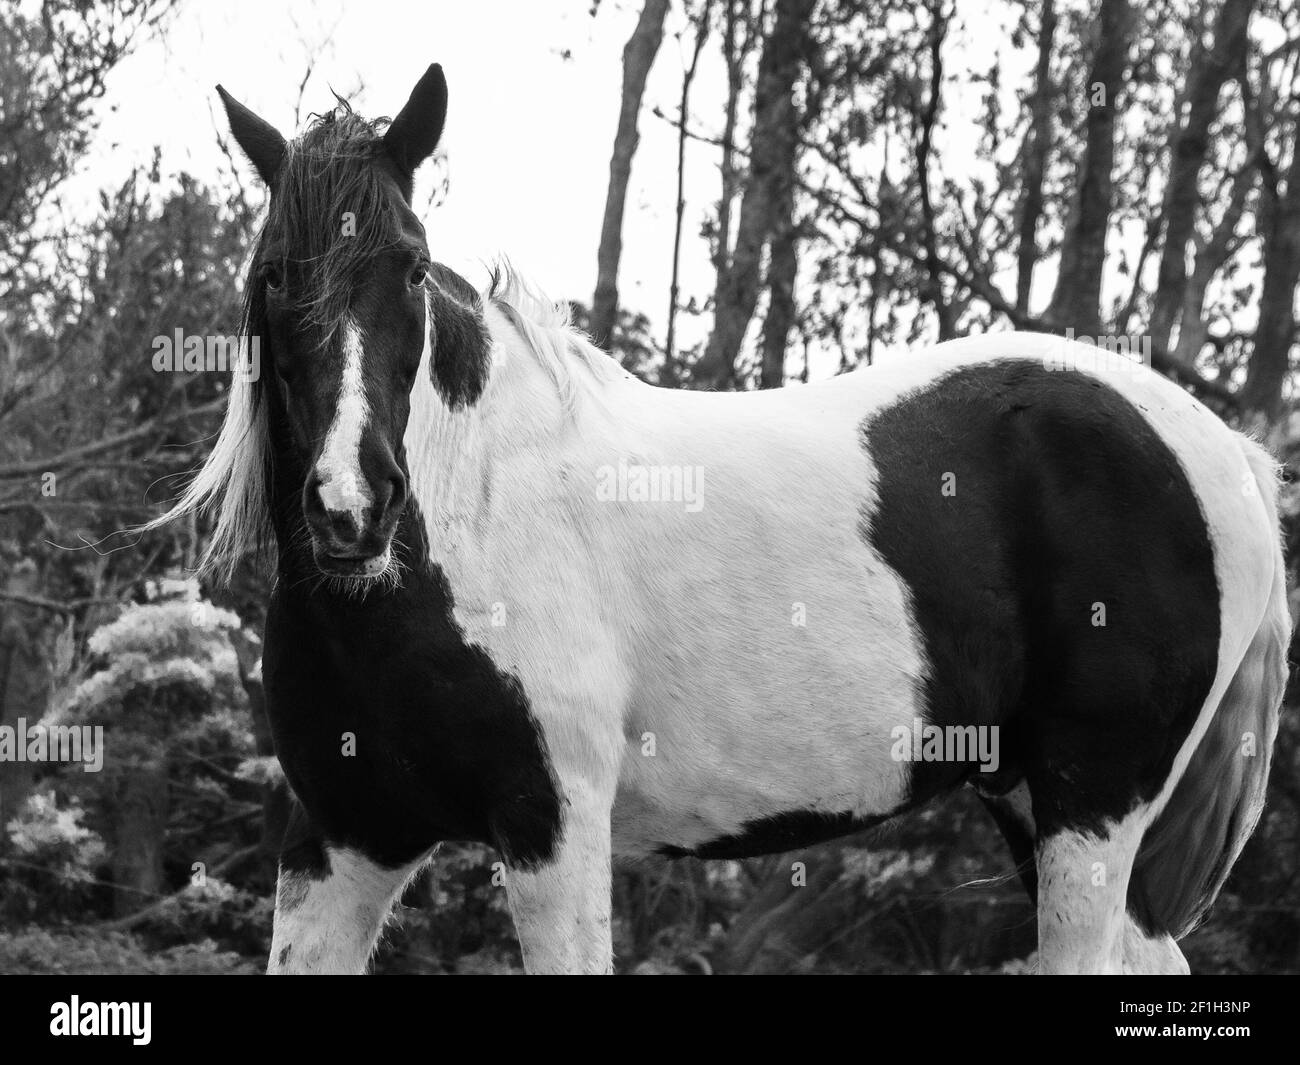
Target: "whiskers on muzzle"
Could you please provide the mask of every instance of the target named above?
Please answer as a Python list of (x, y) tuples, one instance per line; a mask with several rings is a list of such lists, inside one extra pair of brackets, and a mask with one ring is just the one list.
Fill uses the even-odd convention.
[(343, 575), (321, 572), (318, 587), (322, 587), (330, 593), (352, 598), (363, 598), (370, 594), (382, 594), (400, 589), (405, 574), (409, 571), (409, 567), (399, 556), (398, 545), (395, 538), (389, 548), (379, 560), (381, 564), (377, 572), (354, 575)]
[[(343, 573), (327, 571), (313, 561), (313, 566), (289, 586), (291, 590), (306, 588), (308, 596), (321, 590), (349, 598), (362, 598), (370, 594), (384, 594), (399, 589), (411, 567), (407, 560), (408, 551), (404, 542), (395, 534), (382, 554), (366, 561), (375, 564), (366, 566), (357, 573)], [(294, 531), (290, 550), (304, 557), (316, 559), (317, 542), (308, 526), (304, 523)]]

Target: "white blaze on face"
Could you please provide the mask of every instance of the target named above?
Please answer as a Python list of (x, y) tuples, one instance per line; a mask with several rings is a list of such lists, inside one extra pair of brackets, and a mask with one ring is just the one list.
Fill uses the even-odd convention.
[(321, 500), (327, 510), (336, 513), (346, 512), (351, 514), (358, 528), (363, 528), (373, 500), (360, 463), (360, 444), (369, 414), (362, 371), (363, 337), (351, 317), (344, 320), (342, 328), (344, 363), (335, 415), (316, 466)]

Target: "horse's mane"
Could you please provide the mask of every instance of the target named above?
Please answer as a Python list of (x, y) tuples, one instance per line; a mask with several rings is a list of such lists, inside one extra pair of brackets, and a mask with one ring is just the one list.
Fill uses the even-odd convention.
[[(261, 551), (273, 541), (267, 480), (270, 447), (262, 379), (254, 381), (245, 373), (235, 373), (230, 391), (225, 419), (212, 451), (181, 497), (165, 514), (145, 524), (146, 531), (193, 513), (216, 511), (216, 525), (211, 539), (198, 564), (198, 575), (212, 575), (227, 583), (240, 560), (250, 549)], [(250, 340), (246, 325), (240, 340), (242, 357)], [(250, 365), (242, 358), (240, 365)]]
[(578, 387), (572, 371), (575, 361), (594, 383), (612, 380), (625, 375), (618, 363), (594, 345), (588, 336), (573, 326), (570, 305), (549, 298), (528, 281), (503, 258), (493, 266), (486, 299), (504, 313), (537, 358), (552, 376), (566, 410), (572, 411), (577, 401)]

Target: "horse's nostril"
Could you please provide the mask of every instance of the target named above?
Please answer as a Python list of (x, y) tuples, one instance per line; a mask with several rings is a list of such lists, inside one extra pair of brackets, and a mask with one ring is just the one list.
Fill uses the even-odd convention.
[(377, 524), (383, 524), (394, 519), (399, 515), (404, 504), (407, 489), (405, 478), (399, 474), (395, 474), (383, 482), (376, 495), (374, 517)]

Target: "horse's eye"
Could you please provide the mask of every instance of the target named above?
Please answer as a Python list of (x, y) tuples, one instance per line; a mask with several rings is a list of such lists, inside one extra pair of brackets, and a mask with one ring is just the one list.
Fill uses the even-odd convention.
[(283, 287), (283, 274), (281, 269), (277, 264), (271, 263), (267, 263), (262, 266), (260, 271), (263, 280), (268, 290), (273, 292), (277, 292)]
[(428, 264), (420, 263), (413, 270), (407, 282), (413, 287), (420, 287), (424, 284), (428, 277)]

